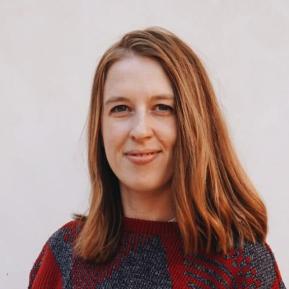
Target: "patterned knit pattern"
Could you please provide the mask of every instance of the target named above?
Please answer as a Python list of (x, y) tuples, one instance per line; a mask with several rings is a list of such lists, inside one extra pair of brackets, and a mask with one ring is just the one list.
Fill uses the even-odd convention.
[(260, 244), (246, 243), (243, 248), (234, 249), (228, 255), (214, 254), (184, 256), (181, 238), (177, 223), (171, 222), (148, 221), (128, 218), (124, 217), (123, 224), (123, 235), (121, 240), (119, 252), (111, 262), (101, 265), (97, 265), (86, 262), (76, 256), (73, 251), (73, 244), (80, 230), (80, 222), (72, 221), (66, 224), (52, 235), (46, 243), (35, 262), (30, 274), (29, 289), (139, 289), (143, 288), (150, 289), (177, 289), (182, 288), (201, 289), (258, 288), (269, 289), (285, 288), (272, 252), (268, 244)]

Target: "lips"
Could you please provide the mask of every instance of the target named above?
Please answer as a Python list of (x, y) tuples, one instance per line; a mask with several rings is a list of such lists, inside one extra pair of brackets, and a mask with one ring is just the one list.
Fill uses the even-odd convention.
[(156, 159), (161, 151), (159, 150), (153, 150), (155, 151), (149, 150), (151, 151), (130, 151), (126, 153), (125, 154), (129, 161), (130, 161), (135, 164), (139, 165), (143, 165), (153, 161), (155, 159)]
[(143, 151), (137, 150), (133, 150), (126, 152), (125, 155), (141, 156), (148, 155), (153, 155), (153, 154), (161, 152), (160, 150), (141, 150)]

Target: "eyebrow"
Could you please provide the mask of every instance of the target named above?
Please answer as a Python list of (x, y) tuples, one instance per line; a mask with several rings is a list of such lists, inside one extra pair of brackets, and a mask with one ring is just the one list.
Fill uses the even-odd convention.
[[(130, 101), (130, 99), (123, 96), (114, 96), (112, 97), (111, 97), (106, 101), (104, 105), (107, 106), (107, 105), (115, 102), (126, 101)], [(150, 97), (150, 100), (162, 100), (166, 99), (169, 100), (173, 100), (174, 98), (175, 97), (171, 94), (161, 94), (159, 95), (154, 95)]]

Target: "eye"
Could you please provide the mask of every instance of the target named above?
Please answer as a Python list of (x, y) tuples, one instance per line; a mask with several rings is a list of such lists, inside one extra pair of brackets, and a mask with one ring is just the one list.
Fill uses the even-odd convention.
[(124, 105), (118, 105), (116, 106), (111, 109), (111, 112), (117, 112), (115, 113), (126, 111), (127, 108), (128, 110), (128, 106)]
[(165, 104), (158, 104), (155, 106), (159, 108), (158, 111), (165, 111), (163, 112), (169, 111), (173, 111), (173, 107), (170, 106)]

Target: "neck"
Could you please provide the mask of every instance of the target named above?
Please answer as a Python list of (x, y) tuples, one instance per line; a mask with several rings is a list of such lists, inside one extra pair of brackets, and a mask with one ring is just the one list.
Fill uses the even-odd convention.
[(175, 212), (173, 204), (173, 200), (171, 190), (167, 189), (156, 191), (140, 191), (132, 190), (121, 185), (121, 196), (124, 213), (125, 217), (145, 220), (156, 221), (172, 221), (175, 216)]

